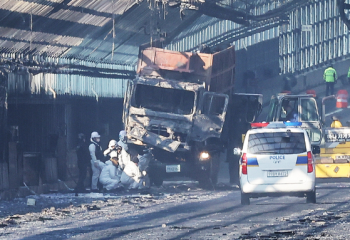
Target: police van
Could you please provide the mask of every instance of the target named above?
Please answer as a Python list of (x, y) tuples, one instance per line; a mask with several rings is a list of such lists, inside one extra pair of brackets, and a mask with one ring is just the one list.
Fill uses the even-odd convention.
[(273, 122), (269, 123), (252, 123), (252, 128), (246, 133), (243, 145), (243, 149), (235, 148), (233, 153), (241, 155), (240, 162), (240, 175), (241, 205), (250, 205), (250, 198), (254, 198), (266, 196), (281, 196), (285, 195), (301, 197), (306, 197), (306, 203), (316, 203), (315, 174), (315, 163), (313, 155), (312, 148), (307, 132), (298, 126), (302, 124), (298, 122)]

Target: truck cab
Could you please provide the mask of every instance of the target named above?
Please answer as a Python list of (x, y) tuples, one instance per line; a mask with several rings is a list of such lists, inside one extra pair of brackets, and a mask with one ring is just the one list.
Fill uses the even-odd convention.
[(221, 51), (212, 53), (184, 52), (179, 52), (153, 47), (140, 47), (137, 75), (135, 79), (129, 80), (125, 94), (123, 110), (123, 122), (130, 144), (134, 149), (140, 146), (151, 148), (154, 157), (149, 166), (149, 176), (152, 183), (156, 185), (161, 185), (164, 178), (182, 176), (190, 177), (199, 181), (200, 185), (207, 186), (212, 186), (216, 184), (219, 170), (220, 156), (225, 147), (229, 148), (241, 139), (241, 134), (247, 131), (245, 126), (247, 122), (254, 121), (261, 111), (262, 95), (258, 94), (234, 94), (235, 53), (234, 45)]
[(322, 139), (322, 123), (320, 115), (319, 115), (317, 103), (313, 95), (309, 94), (301, 95), (279, 94), (276, 96), (272, 96), (270, 103), (267, 117), (265, 122), (290, 121), (297, 121), (302, 123), (301, 128), (305, 129), (309, 136), (312, 146), (320, 146)]

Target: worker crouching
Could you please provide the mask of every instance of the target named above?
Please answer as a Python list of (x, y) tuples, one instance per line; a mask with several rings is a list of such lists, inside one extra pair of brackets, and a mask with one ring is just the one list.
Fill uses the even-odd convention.
[(118, 154), (115, 150), (110, 153), (110, 160), (106, 161), (105, 166), (102, 170), (100, 176), (99, 180), (100, 182), (103, 186), (104, 191), (111, 191), (113, 190), (122, 188), (121, 181), (120, 182), (122, 173), (121, 172), (118, 168), (119, 163), (118, 162)]
[(126, 163), (121, 178), (121, 182), (125, 188), (132, 189), (140, 189), (147, 188), (151, 185), (150, 184), (149, 178), (147, 174), (148, 166), (151, 157), (151, 153), (146, 153), (142, 155), (138, 155), (136, 151), (131, 150), (130, 159), (130, 161)]

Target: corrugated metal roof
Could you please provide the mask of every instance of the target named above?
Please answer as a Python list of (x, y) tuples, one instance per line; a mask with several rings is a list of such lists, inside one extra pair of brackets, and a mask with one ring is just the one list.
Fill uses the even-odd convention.
[[(150, 41), (151, 37), (149, 32), (151, 16), (151, 13), (148, 2), (144, 1), (133, 10), (131, 14), (127, 14), (119, 19), (116, 19), (115, 28), (116, 34), (114, 40), (112, 36), (111, 28), (106, 29), (110, 31), (104, 31), (100, 38), (96, 38), (96, 36), (92, 35), (87, 36), (83, 42), (78, 46), (70, 49), (66, 56), (80, 54), (90, 59), (101, 59), (128, 64), (136, 64), (139, 46)], [(182, 20), (180, 18), (178, 9), (167, 9), (167, 14), (165, 19), (159, 19), (158, 23), (160, 26), (160, 31), (170, 33), (176, 29), (180, 25)], [(113, 59), (112, 55), (113, 41), (114, 43)], [(191, 16), (193, 12), (188, 15)]]
[[(149, 34), (150, 30), (151, 16), (149, 1), (127, 0), (101, 0), (97, 1), (85, 0), (14, 0), (10, 1), (0, 0), (0, 53), (17, 53), (27, 55), (40, 55), (45, 52), (46, 56), (65, 58), (75, 58), (98, 62), (109, 62), (134, 65), (137, 61), (138, 49), (140, 45), (149, 42), (151, 37)], [(159, 31), (170, 33), (181, 23), (178, 9), (166, 8), (168, 9), (156, 9), (153, 13), (153, 22)], [(159, 16), (156, 20), (157, 14), (166, 14), (166, 21)], [(115, 35), (113, 38), (113, 17), (115, 21)]]
[(56, 98), (63, 95), (74, 96), (84, 96), (93, 97), (97, 99), (104, 97), (123, 98), (126, 87), (127, 79), (122, 79), (100, 78), (76, 75), (64, 74), (41, 73), (36, 75), (22, 74), (14, 74), (9, 74), (8, 89), (10, 96), (15, 93), (20, 94), (24, 94), (29, 93), (33, 95), (45, 94)]
[[(196, 15), (196, 11), (187, 11), (183, 22), (180, 18), (179, 8), (163, 7), (154, 6), (152, 13), (151, 1), (139, 0), (101, 0), (95, 1), (86, 0), (0, 0), (0, 53), (18, 53), (26, 55), (45, 55), (53, 57), (66, 58), (73, 58), (97, 62), (107, 62), (136, 65), (139, 46), (151, 40), (150, 30), (153, 25), (153, 33), (160, 35), (175, 37), (183, 30), (188, 29), (175, 39), (186, 38), (186, 44), (192, 48), (196, 45), (229, 29), (235, 28), (237, 24), (228, 21), (218, 24), (214, 24), (218, 20), (210, 17), (202, 17), (195, 22), (190, 18)], [(272, 4), (267, 10), (284, 1), (263, 0), (248, 0), (244, 2), (236, 0), (223, 0), (222, 4), (241, 9), (247, 3), (252, 5), (263, 4)], [(115, 35), (113, 38), (113, 18), (115, 29)], [(192, 34), (198, 32), (196, 36)]]

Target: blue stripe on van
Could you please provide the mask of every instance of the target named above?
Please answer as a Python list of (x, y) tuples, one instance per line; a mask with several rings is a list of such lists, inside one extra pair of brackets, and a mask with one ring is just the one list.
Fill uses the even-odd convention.
[(297, 158), (296, 165), (304, 165), (308, 163), (308, 160), (307, 155), (299, 155)]
[(252, 158), (248, 158), (247, 161), (247, 166), (254, 167), (258, 166), (258, 162), (256, 157), (250, 157)]

